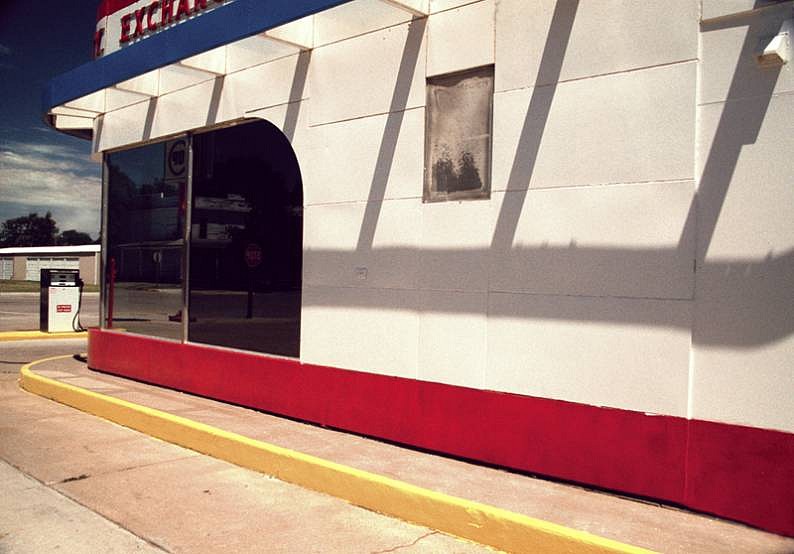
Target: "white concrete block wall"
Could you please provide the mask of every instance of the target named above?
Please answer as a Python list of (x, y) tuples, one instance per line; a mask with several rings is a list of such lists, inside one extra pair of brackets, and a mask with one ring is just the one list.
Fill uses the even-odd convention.
[[(693, 179), (696, 65), (692, 62), (565, 83), (556, 86), (517, 90), (494, 95), (493, 190), (519, 190), (529, 188), (562, 187)], [(518, 163), (514, 163), (517, 154), (522, 156)]]
[(424, 380), (480, 389), (488, 388), (486, 380), (488, 344), (487, 337), (489, 324), (487, 311), (489, 294), (485, 292), (471, 292), (424, 290), (419, 293), (419, 304), (418, 311), (420, 320), (418, 378)]
[(296, 47), (285, 43), (272, 40), (268, 40), (261, 36), (257, 35), (227, 45), (227, 73), (232, 73), (262, 64), (264, 60), (276, 60), (280, 58), (290, 56), (296, 54)]
[(486, 201), (423, 203), (421, 210), (421, 249), (418, 253), (419, 287), (424, 290), (470, 292), (487, 292), (489, 288), (490, 259), (488, 253), (492, 240), (494, 229), (494, 200)]
[(319, 13), (315, 15), (314, 46), (318, 47), (353, 38), (389, 27), (406, 23), (412, 19), (412, 14), (388, 4), (379, 0), (356, 0)]
[(246, 70), (229, 74), (224, 79), (220, 104), (219, 121), (231, 120), (253, 110), (275, 106), (308, 98), (308, 69), (310, 65), (310, 53), (299, 55), (292, 55), (252, 67)]
[(443, 11), (460, 7), (477, 1), (479, 0), (430, 0), (429, 4), (430, 8), (430, 13), (433, 14), (438, 13)]
[[(794, 167), (790, 162), (794, 141), (790, 123), (794, 118), (791, 64), (775, 69), (760, 69), (751, 56), (764, 39), (774, 34), (783, 19), (794, 17), (794, 1), (754, 9), (750, 2), (703, 3), (704, 13), (723, 16), (719, 19), (704, 22), (698, 145), (699, 200), (698, 205), (698, 265), (694, 313), (691, 415), (697, 418), (794, 432), (794, 297), (791, 284), (794, 280)], [(741, 13), (726, 11), (729, 5)]]
[(537, 3), (503, 0), (496, 5), (496, 89), (494, 115), (494, 163), (492, 205), (495, 234), (489, 257), (488, 357), (485, 378), (486, 388), (612, 407), (683, 416), (687, 411), (695, 223), (690, 210), (693, 200), (697, 57), (697, 4), (685, 1), (664, 4), (637, 2), (585, 2)]
[(420, 248), (420, 228), (421, 204), (414, 199), (386, 201), (379, 206), (379, 214), (371, 245), (359, 245), (359, 238), (367, 210), (375, 208), (376, 204), (355, 202), (308, 206), (304, 209), (304, 285), (309, 286), (330, 286), (364, 288), (416, 290), (417, 286), (418, 262), (417, 252)]
[(111, 112), (128, 105), (145, 101), (148, 99), (139, 94), (122, 90), (114, 89), (109, 89), (106, 91), (105, 102), (105, 109)]
[[(417, 288), (419, 262), (424, 154), (424, 116), (426, 61), (426, 20), (411, 22), (407, 14), (382, 3), (373, 11), (361, 10), (372, 3), (340, 7), (315, 17), (315, 43), (309, 76), (311, 145), (304, 155), (298, 153), (304, 177), (304, 287), (301, 356), (305, 361), (414, 379), (419, 376), (420, 322), (420, 293)], [(383, 28), (372, 27), (379, 17)]]
[(213, 75), (190, 67), (176, 65), (172, 65), (161, 69), (159, 73), (160, 78), (159, 87), (159, 95), (166, 95), (171, 92), (179, 91), (198, 84), (213, 80)]
[[(642, 0), (559, 1), (555, 0), (498, 0), (496, 14), (496, 91), (502, 91), (574, 80), (697, 59), (698, 7), (696, 0), (673, 0), (662, 2), (649, 2)], [(548, 39), (551, 50), (542, 75), (543, 52)], [(561, 63), (559, 72), (548, 70)], [(564, 58), (560, 59), (564, 47)]]
[(488, 310), (488, 364), (485, 382), (487, 388), (534, 396), (683, 417), (686, 413), (689, 346), (690, 342), (691, 306), (690, 302), (607, 298), (490, 293)]
[(602, 187), (564, 188), (531, 190), (524, 200), (522, 192), (494, 193), (492, 201), (495, 218), (501, 216), (518, 221), (514, 237), (509, 244), (498, 241), (492, 247), (488, 264), (490, 291), (542, 294), (690, 300), (694, 284), (694, 221), (689, 221), (694, 185), (691, 181)]
[[(383, 114), (309, 128), (312, 143), (310, 149), (303, 156), (302, 169), (304, 180), (313, 186), (304, 188), (304, 201), (306, 205), (367, 201), (373, 184), (383, 187), (382, 198), (389, 200), (394, 199), (415, 198), (421, 195), (421, 187), (418, 191), (415, 183), (422, 183), (424, 159), (424, 141), (416, 137), (424, 137), (425, 113), (423, 107), (417, 107), (395, 115)], [(393, 156), (384, 156), (393, 148)]]
[[(316, 49), (312, 64), (312, 134), (320, 151), (303, 163), (307, 192), (305, 286), (311, 289), (327, 286), (353, 288), (412, 289), (420, 290), (418, 377), (423, 379), (530, 394), (564, 397), (564, 387), (553, 394), (557, 382), (566, 382), (574, 389), (585, 381), (575, 398), (586, 403), (640, 409), (651, 390), (631, 398), (643, 380), (640, 360), (650, 356), (651, 372), (659, 375), (666, 392), (646, 410), (686, 415), (694, 246), (689, 210), (694, 194), (694, 150), (696, 15), (679, 4), (673, 12), (693, 16), (682, 24), (689, 33), (657, 34), (658, 40), (670, 40), (676, 48), (661, 59), (658, 42), (647, 47), (648, 56), (622, 66), (633, 71), (559, 85), (551, 107), (547, 122), (533, 175), (511, 174), (533, 88), (495, 96), (493, 197), (486, 201), (420, 205), (419, 166), (423, 150), (423, 110), (409, 110), (403, 119), (386, 185), (375, 237), (397, 233), (403, 244), (356, 250), (367, 201), (377, 171), (374, 166), (386, 124), (380, 112), (394, 93), (378, 81), (364, 100), (355, 96), (361, 82), (359, 66), (392, 76), (399, 71), (396, 53), (405, 32), (396, 27)], [(488, 17), (506, 3), (477, 2), (442, 8), (429, 19), (427, 34), (427, 69), (417, 67), (403, 96), (423, 103), (424, 76), (493, 63)], [(530, 302), (571, 304), (565, 313), (592, 321), (564, 320), (553, 334), (567, 337), (538, 359), (533, 338), (546, 341), (547, 321), (528, 313), (503, 342), (497, 338), (512, 319), (508, 310), (491, 310), (495, 294), (512, 305)], [(375, 360), (384, 345), (362, 342), (341, 366), (380, 372)], [(516, 237), (493, 249), (495, 224), (500, 216), (517, 220)], [(378, 37), (385, 45), (389, 68), (369, 69), (368, 50)], [(340, 303), (323, 307), (322, 318), (337, 312), (355, 328), (358, 309)], [(393, 220), (397, 198), (407, 206), (420, 206), (417, 219)], [(554, 363), (581, 333), (580, 358), (565, 364)], [(314, 339), (308, 331), (302, 338), (314, 362), (339, 363), (308, 346)], [(388, 302), (389, 291), (371, 307), (388, 314), (406, 310)], [(636, 387), (615, 386), (628, 359)], [(485, 23), (461, 46), (459, 29), (483, 19)], [(596, 296), (620, 296), (619, 307), (602, 309)], [(539, 187), (524, 199), (498, 192), (508, 188), (519, 190)], [(494, 62), (509, 64), (519, 48), (505, 48)], [(613, 360), (609, 382), (591, 387)], [(553, 258), (543, 255), (550, 244), (563, 247)], [(414, 330), (409, 331), (402, 346), (413, 350)], [(303, 316), (312, 318), (316, 308), (307, 305)], [(683, 299), (668, 303), (644, 298)], [(658, 8), (652, 7), (647, 20), (657, 17)], [(352, 69), (352, 51), (360, 52)], [(361, 351), (373, 350), (371, 362)], [(410, 222), (421, 225), (418, 237)]]
[[(218, 111), (222, 90), (219, 82), (214, 79), (203, 81), (193, 86), (187, 87), (159, 97), (153, 107), (153, 115), (151, 127), (151, 138), (157, 138), (185, 132), (190, 129), (199, 128), (214, 124), (217, 120), (213, 115)], [(184, 106), (191, 106), (187, 111)]]
[(413, 23), (391, 27), (315, 49), (312, 56), (310, 79), (312, 125), (325, 124), (423, 106), (425, 102), (425, 20), (418, 20)]
[(149, 137), (145, 137), (146, 122), (151, 102), (147, 100), (99, 116), (94, 120), (93, 139), (93, 148), (98, 151), (104, 151), (120, 147), (133, 146), (142, 141), (148, 140)]
[(428, 21), (427, 77), (434, 76), (487, 65), (494, 64), (494, 40), (495, 0), (484, 0), (470, 5), (434, 14)]
[(305, 362), (395, 376), (416, 379), (419, 373), (419, 294), (416, 290), (307, 286), (303, 290), (303, 306), (301, 320), (301, 359)]
[(763, 7), (768, 7), (779, 2), (781, 0), (700, 0), (702, 7), (702, 18), (705, 20), (747, 12), (751, 12), (755, 9)]
[[(560, 2), (514, 0), (430, 0), (431, 20), (410, 22), (410, 15), (378, 2), (359, 2), (315, 16), (314, 45), (303, 84), (296, 55), (257, 64), (249, 48), (236, 53), (236, 72), (225, 77), (217, 107), (212, 106), (214, 79), (108, 113), (101, 122), (100, 150), (254, 115), (289, 130), (304, 178), (304, 304), (302, 316), (302, 359), (311, 363), (620, 408), (794, 430), (791, 318), (790, 290), (793, 207), (787, 123), (794, 115), (790, 67), (776, 74), (762, 73), (747, 59), (751, 43), (775, 27), (792, 2), (761, 9), (744, 48), (746, 29), (708, 0), (578, 2)], [(492, 196), (489, 200), (422, 204), (426, 76), (495, 62)], [(701, 173), (710, 154), (719, 168), (736, 156), (735, 171)], [(730, 182), (724, 202), (714, 197), (712, 179)], [(703, 224), (719, 213), (713, 237), (705, 243)], [(699, 9), (721, 15), (699, 28)], [(760, 118), (757, 133), (742, 136), (753, 117)], [(739, 145), (715, 139), (733, 135), (744, 137)], [(469, 37), (458, 31), (476, 25)]]
[[(700, 209), (709, 224), (716, 219), (713, 237), (700, 237), (698, 257), (706, 266), (699, 269), (699, 278), (708, 276), (710, 262), (757, 262), (775, 258), (790, 252), (794, 247), (794, 164), (790, 163), (794, 136), (790, 125), (794, 118), (794, 95), (776, 94), (764, 99), (744, 99), (728, 104), (720, 103), (701, 106), (700, 113), (702, 144), (701, 159), (704, 166), (714, 157), (717, 164), (704, 168), (700, 188), (706, 204)], [(746, 133), (737, 132), (729, 126), (738, 119), (749, 124), (751, 120), (758, 121), (758, 127)], [(705, 287), (702, 294), (709, 294), (709, 287)]]

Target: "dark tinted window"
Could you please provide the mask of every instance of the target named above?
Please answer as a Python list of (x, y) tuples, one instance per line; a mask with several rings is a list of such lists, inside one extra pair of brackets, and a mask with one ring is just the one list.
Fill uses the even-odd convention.
[[(107, 242), (108, 270), (115, 267), (115, 278), (111, 287), (108, 274), (108, 296), (112, 296), (112, 309), (113, 325), (133, 332), (175, 339), (181, 339), (180, 309), (183, 303), (181, 262), (182, 258), (185, 209), (187, 139), (183, 138), (110, 154), (105, 157), (108, 205)], [(167, 165), (167, 152), (171, 156)]]
[(295, 357), (299, 355), (302, 244), (302, 186), (298, 164), (290, 144), (279, 130), (267, 122), (259, 121), (197, 135), (193, 139), (194, 165), (190, 268), (189, 341)]

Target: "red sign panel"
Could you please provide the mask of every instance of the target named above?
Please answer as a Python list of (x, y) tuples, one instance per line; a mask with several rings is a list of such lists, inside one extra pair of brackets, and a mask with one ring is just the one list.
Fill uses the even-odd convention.
[(71, 313), (72, 309), (72, 305), (68, 304), (58, 304), (60, 305), (56, 305), (56, 309), (57, 313)]
[(262, 249), (258, 244), (254, 243), (249, 243), (246, 247), (244, 255), (246, 264), (249, 268), (254, 268), (260, 265), (262, 261)]
[[(227, 0), (214, 0), (212, 4), (208, 4), (209, 0), (155, 0), (146, 5), (138, 5), (138, 8), (121, 16), (120, 21), (121, 29), (119, 41), (120, 45), (169, 27), (183, 19), (188, 19), (205, 10), (211, 9)], [(98, 13), (109, 12), (111, 8), (105, 8), (101, 7)], [(128, 2), (128, 6), (137, 5), (137, 2)], [(115, 12), (105, 14), (111, 17)], [(100, 50), (95, 45), (95, 51)]]

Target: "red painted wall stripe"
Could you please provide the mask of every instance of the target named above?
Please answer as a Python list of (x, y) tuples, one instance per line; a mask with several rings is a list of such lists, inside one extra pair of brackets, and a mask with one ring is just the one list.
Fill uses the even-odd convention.
[(698, 510), (724, 516), (784, 535), (794, 536), (794, 434), (756, 428), (693, 420), (689, 424), (690, 450), (687, 460), (687, 483), (683, 504)]
[(333, 427), (479, 461), (672, 502), (794, 537), (794, 434), (621, 410), (351, 371), (196, 345), (189, 345), (92, 328), (89, 341), (89, 366), (95, 369)]

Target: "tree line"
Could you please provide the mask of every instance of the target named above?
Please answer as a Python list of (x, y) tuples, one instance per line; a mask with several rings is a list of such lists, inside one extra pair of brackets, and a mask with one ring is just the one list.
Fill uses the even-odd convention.
[(56, 222), (52, 217), (51, 212), (47, 212), (44, 216), (40, 216), (36, 213), (31, 213), (26, 216), (8, 219), (0, 227), (0, 247), (60, 246), (93, 244), (99, 242), (93, 240), (89, 234), (72, 229), (60, 232)]

